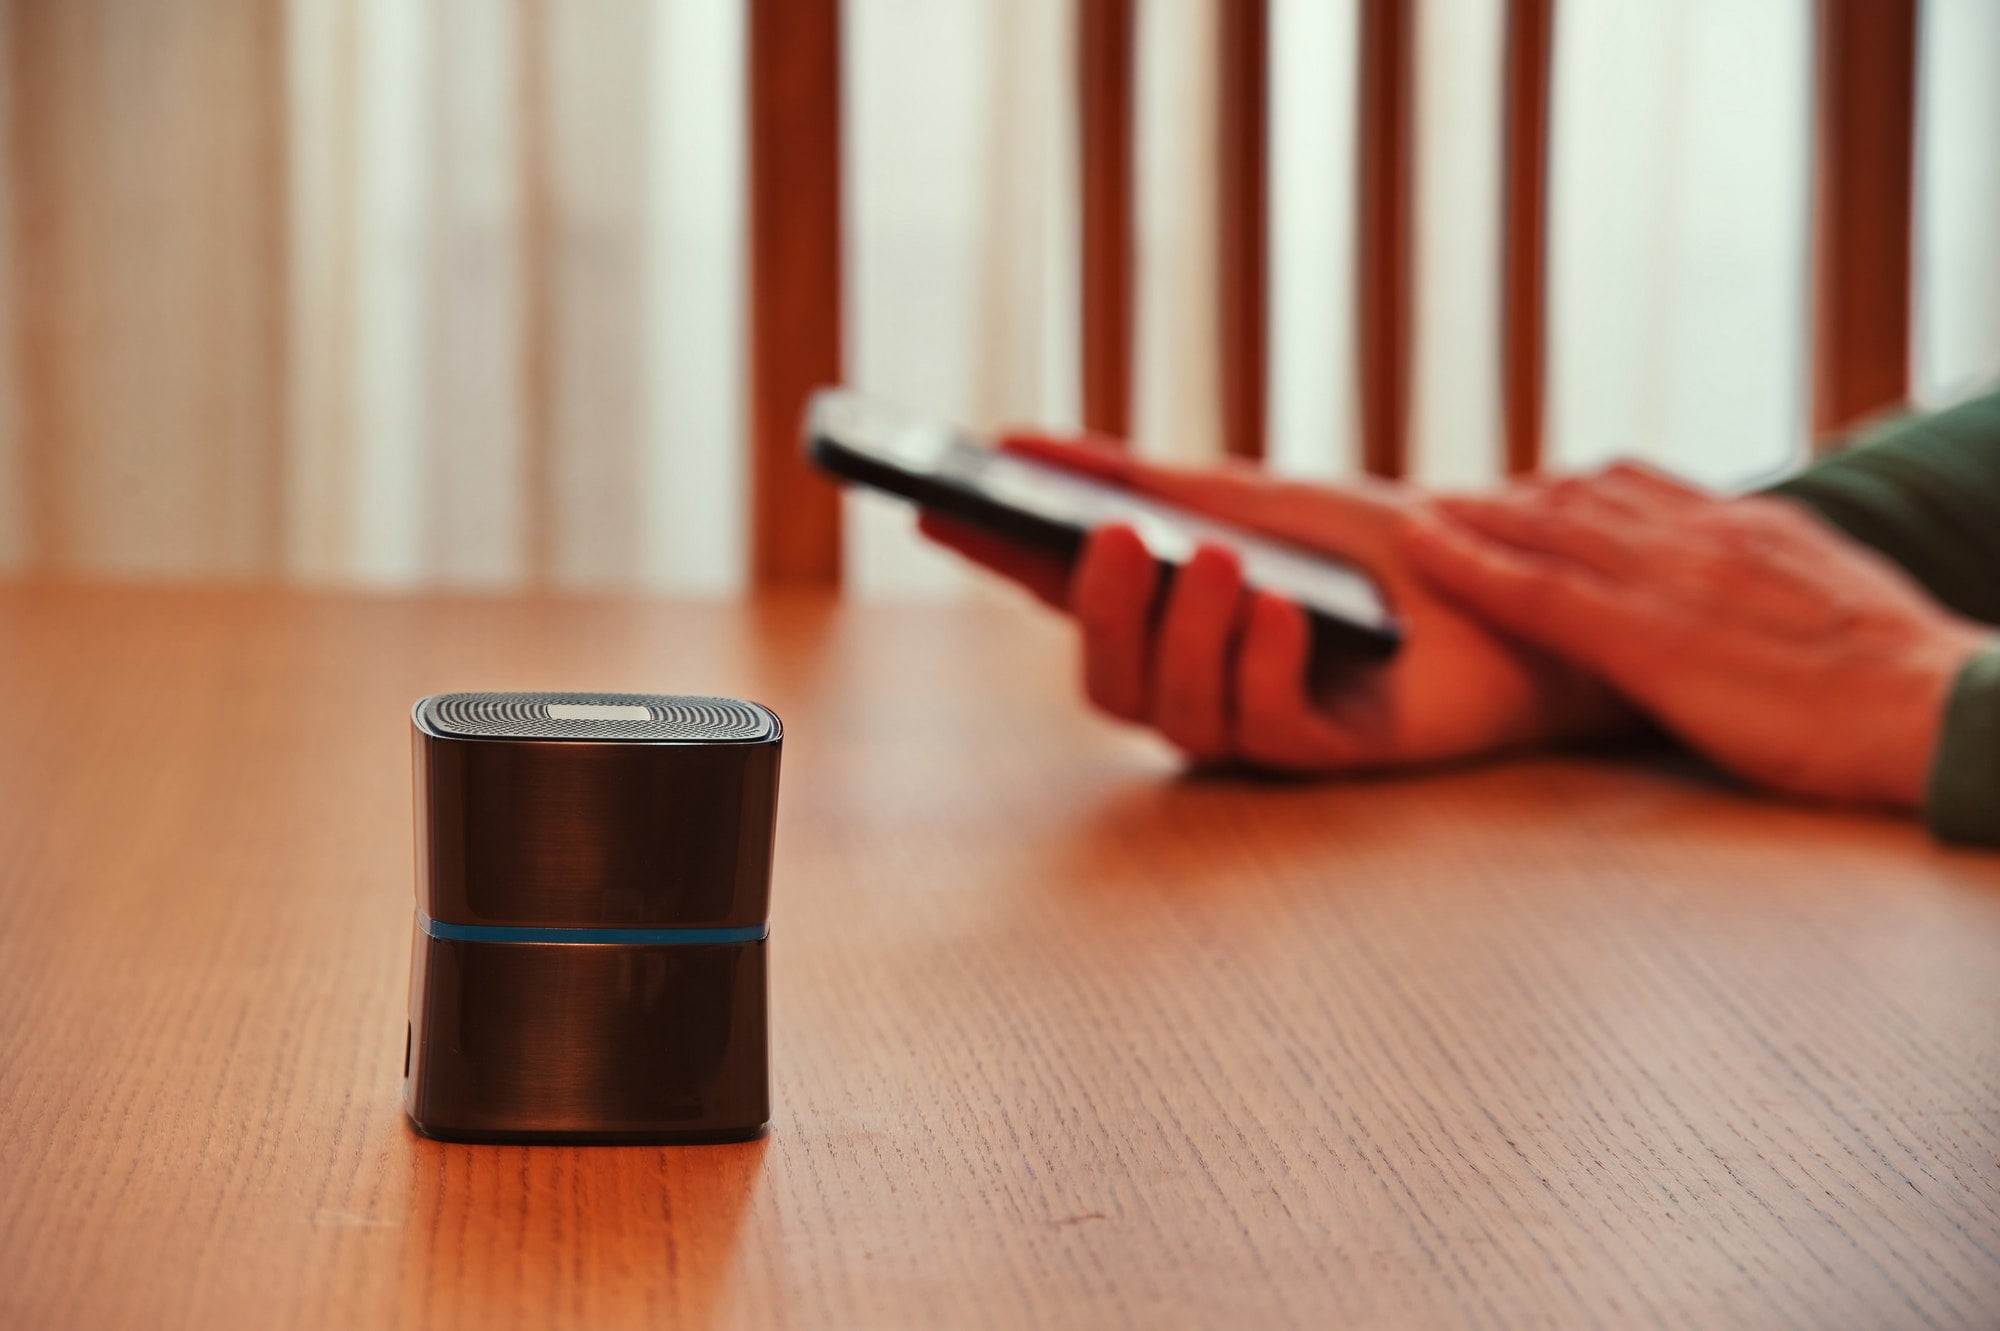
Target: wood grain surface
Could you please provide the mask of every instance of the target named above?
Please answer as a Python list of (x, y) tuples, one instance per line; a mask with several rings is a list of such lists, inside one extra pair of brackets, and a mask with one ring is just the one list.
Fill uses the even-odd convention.
[[(805, 594), (736, 608), (635, 601), (444, 599), (20, 586), (0, 592), (0, 1325), (11, 1327), (1080, 1326), (1990, 1328), (2000, 1323), (2000, 857), (1939, 849), (1908, 823), (1763, 801), (1656, 762), (1557, 756), (1403, 779), (1291, 785), (1184, 779), (1152, 742), (1088, 719), (1074, 700), (1062, 628), (1011, 603), (928, 609), (845, 605)], [(776, 1121), (766, 1141), (725, 1148), (487, 1148), (418, 1140), (398, 1106), (411, 903), (408, 705), (422, 693), (487, 687), (737, 692), (770, 703), (789, 723), (772, 946)]]

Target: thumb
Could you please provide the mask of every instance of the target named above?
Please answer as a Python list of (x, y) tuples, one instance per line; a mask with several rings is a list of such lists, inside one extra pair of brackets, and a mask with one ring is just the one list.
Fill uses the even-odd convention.
[(1000, 450), (1014, 455), (1116, 484), (1125, 484), (1133, 460), (1122, 442), (1110, 436), (1090, 434), (1074, 436), (1060, 436), (1032, 433), (1011, 433), (1000, 440)]
[(1332, 486), (1276, 479), (1261, 468), (1234, 463), (1201, 468), (1184, 468), (1143, 461), (1106, 436), (1059, 437), (1018, 433), (1003, 440), (1002, 449), (1014, 455), (1075, 472), (1194, 513), (1386, 572), (1397, 556), (1391, 537), (1398, 514), (1409, 505), (1407, 488), (1367, 478)]

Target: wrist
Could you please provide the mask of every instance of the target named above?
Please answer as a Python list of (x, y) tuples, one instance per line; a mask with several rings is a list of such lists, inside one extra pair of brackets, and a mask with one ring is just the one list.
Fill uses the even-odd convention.
[(1989, 634), (1955, 676), (1945, 705), (1923, 805), (1924, 819), (1934, 834), (1945, 840), (2000, 845), (2000, 636)]
[(1875, 773), (1877, 798), (1905, 810), (1924, 806), (1944, 729), (1947, 707), (1955, 683), (1968, 662), (1993, 641), (1991, 630), (1954, 619), (1944, 622), (1912, 651), (1903, 688), (1904, 706), (1889, 709), (1890, 728)]

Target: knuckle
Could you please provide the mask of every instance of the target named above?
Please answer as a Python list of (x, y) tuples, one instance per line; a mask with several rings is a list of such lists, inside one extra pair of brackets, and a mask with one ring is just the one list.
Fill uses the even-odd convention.
[(1576, 516), (1572, 509), (1540, 516), (1537, 520), (1537, 524), (1544, 539), (1559, 547), (1573, 548), (1590, 543), (1592, 528)]
[(1822, 521), (1798, 505), (1778, 498), (1767, 496), (1750, 496), (1738, 501), (1739, 506), (1761, 530), (1791, 541), (1816, 539), (1825, 531)]
[(1667, 486), (1678, 487), (1679, 482), (1657, 467), (1634, 458), (1621, 458), (1606, 466), (1600, 474), (1606, 479), (1626, 483), (1638, 483), (1651, 488)]
[(1741, 539), (1741, 534), (1755, 519), (1727, 503), (1695, 509), (1682, 520), (1686, 546), (1693, 550), (1710, 551), (1728, 548)]
[(1523, 571), (1514, 581), (1507, 599), (1510, 606), (1519, 613), (1529, 617), (1539, 617), (1551, 609), (1557, 599), (1560, 584), (1554, 576), (1536, 571)]
[(1540, 497), (1552, 506), (1558, 508), (1566, 508), (1589, 496), (1594, 488), (1594, 477), (1566, 476), (1541, 489)]
[(1670, 586), (1684, 600), (1699, 605), (1708, 605), (1727, 597), (1742, 583), (1743, 561), (1735, 552), (1727, 550), (1707, 550), (1683, 560)]

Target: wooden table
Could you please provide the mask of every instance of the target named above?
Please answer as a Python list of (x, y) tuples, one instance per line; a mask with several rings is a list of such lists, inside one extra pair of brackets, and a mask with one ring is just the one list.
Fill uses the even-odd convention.
[[(1183, 779), (1152, 741), (1090, 720), (1072, 697), (1062, 628), (1015, 605), (895, 609), (803, 600), (741, 608), (608, 600), (402, 599), (258, 592), (9, 587), (0, 602), (0, 1326), (761, 1326), (2000, 1327), (2000, 856), (1941, 850), (1906, 823), (1769, 802), (1654, 765), (1551, 758), (1400, 779), (1294, 786)], [(789, 722), (772, 952), (777, 1121), (765, 1142), (692, 1149), (466, 1147), (418, 1140), (398, 1106), (412, 889), (407, 706), (421, 693), (483, 687), (737, 692), (771, 703)]]

